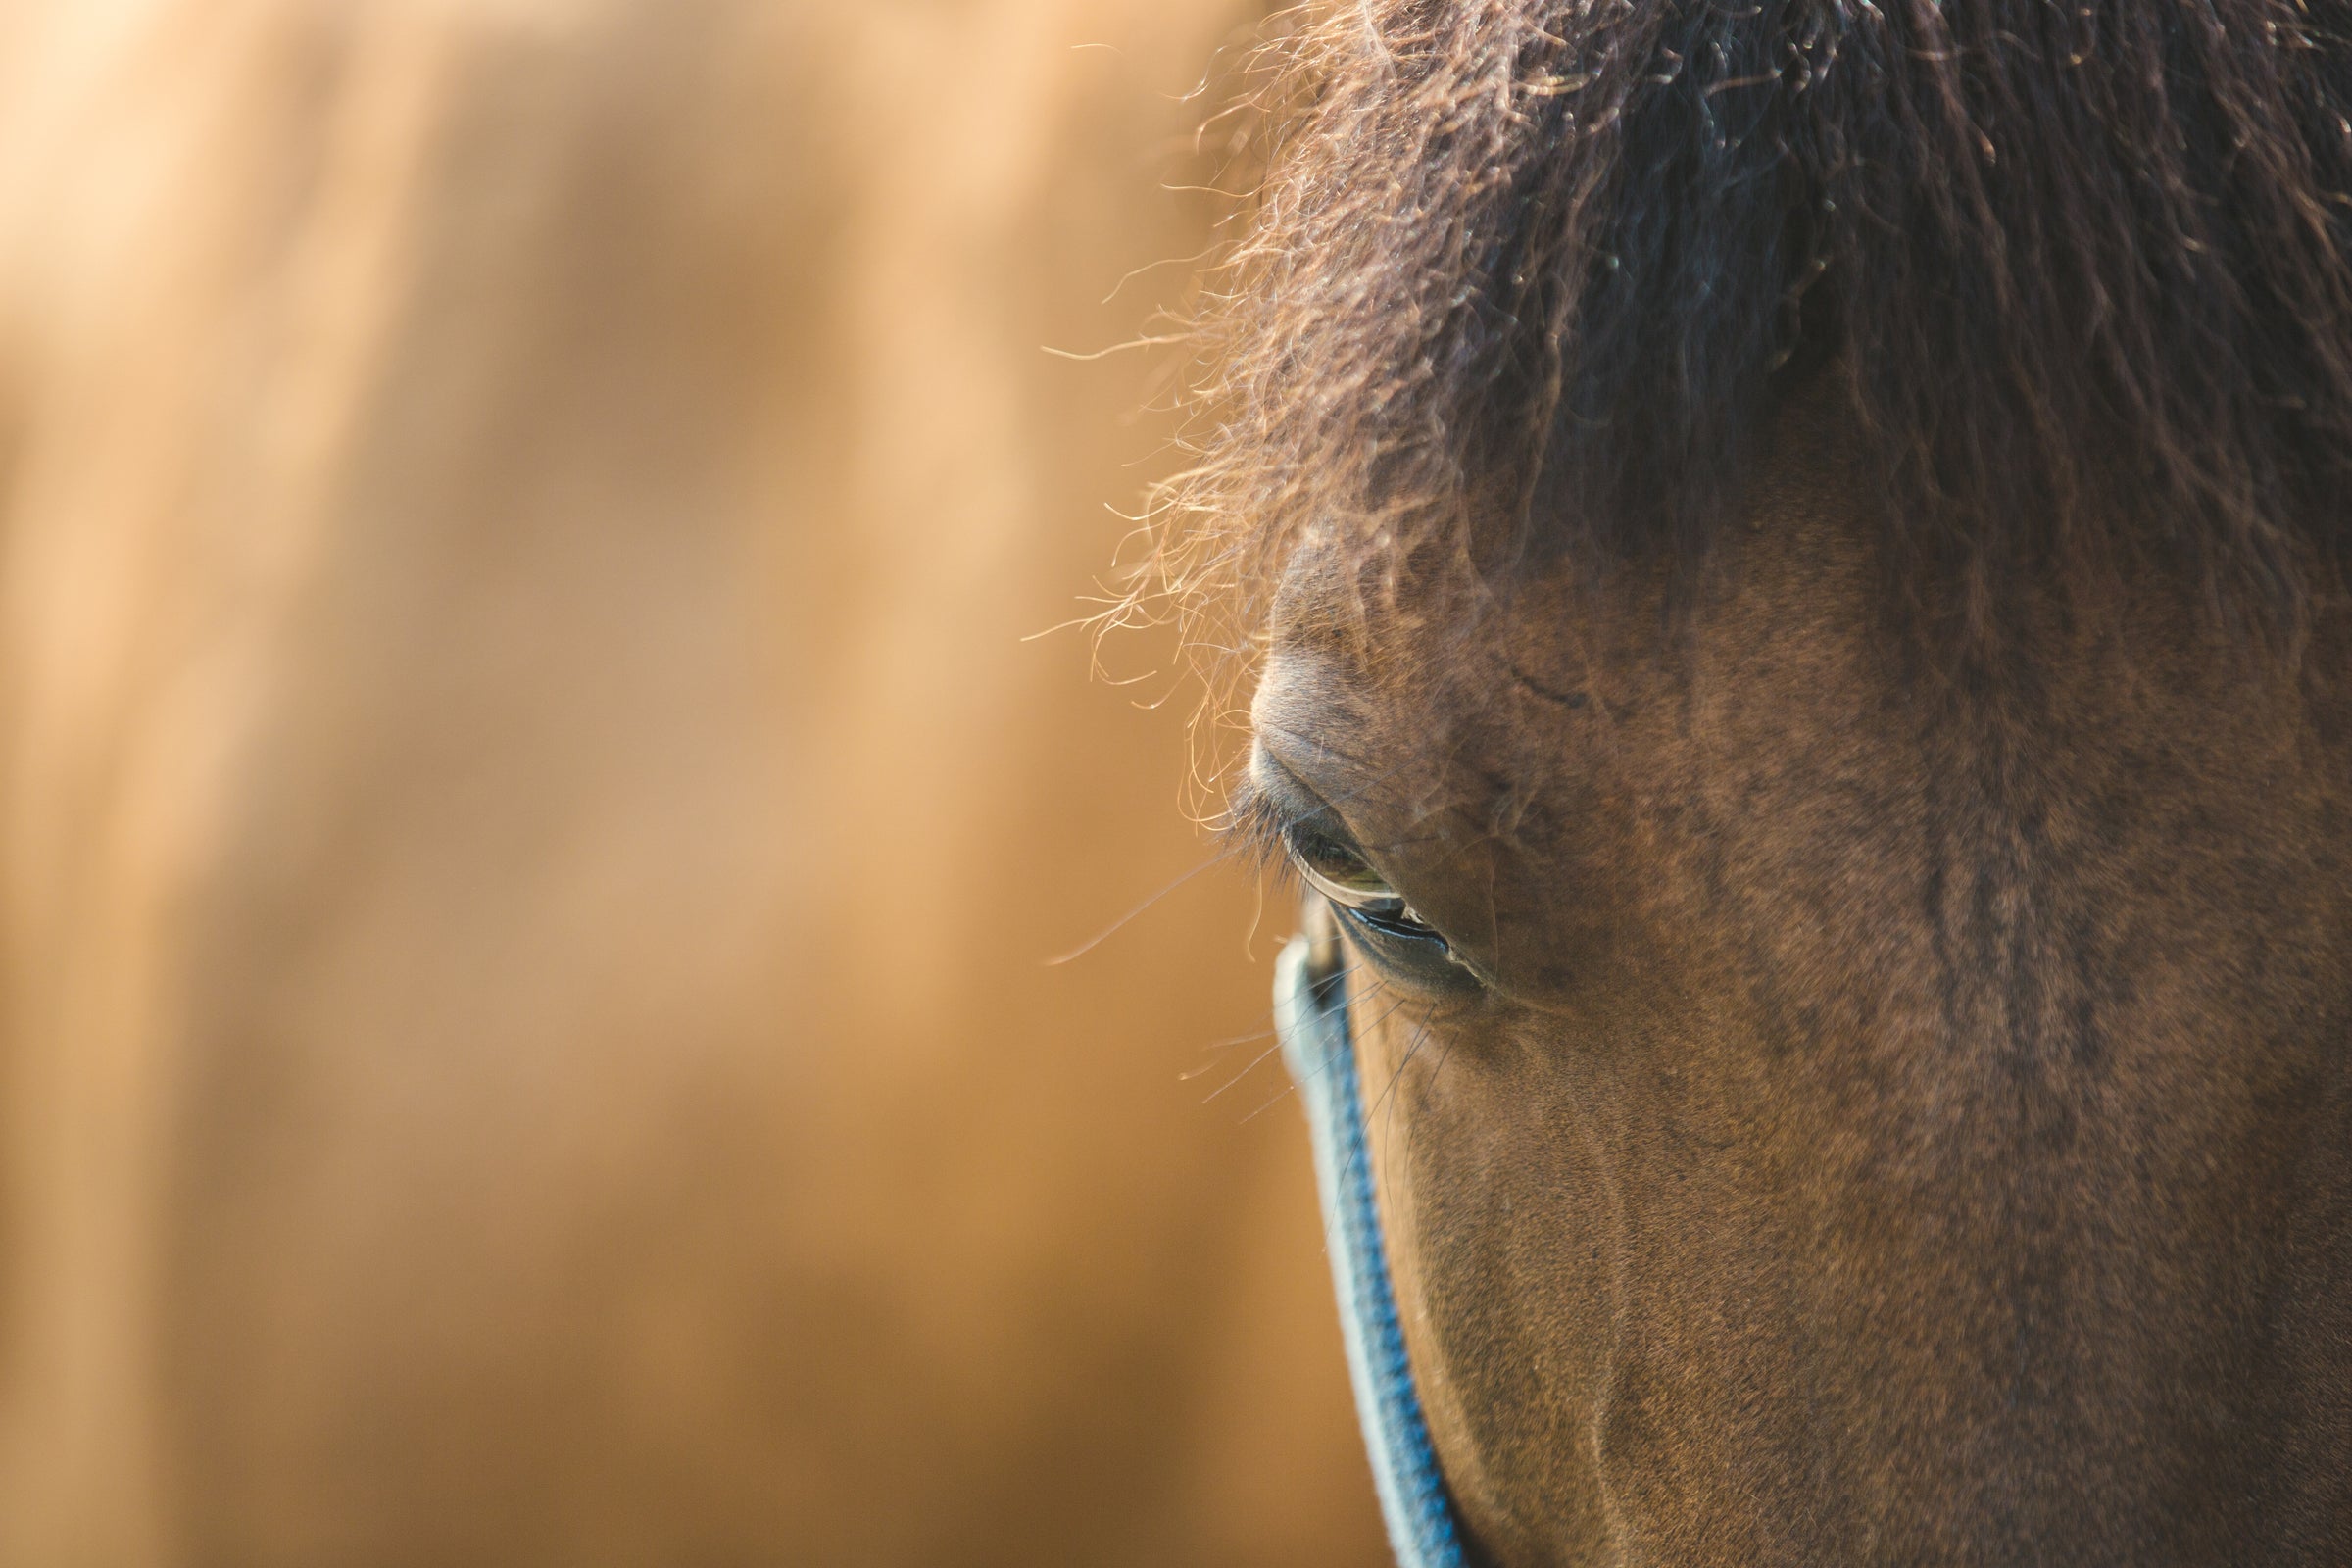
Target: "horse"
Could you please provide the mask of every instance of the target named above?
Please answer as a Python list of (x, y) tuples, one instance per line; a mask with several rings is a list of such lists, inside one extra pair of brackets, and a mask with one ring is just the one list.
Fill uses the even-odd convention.
[(100, 0), (0, 7), (0, 1563), (78, 1568), (392, 1564), (1361, 1565), (1380, 1553), (1295, 1122), (1267, 1072), (1202, 1106), (1253, 1055), (1264, 982), (1234, 934), (1255, 896), (1242, 879), (1199, 876), (1070, 964), (1047, 966), (1211, 854), (1177, 810), (1182, 715), (1091, 677), (1082, 637), (1022, 640), (1074, 615), (1169, 436), (1141, 360), (1069, 361), (1146, 330), (1211, 223), (1192, 162), (1200, 78), (1245, 12), (1220, 0), (1013, 0), (962, 7), (665, 0)]
[(1307, 10), (1270, 46), (1249, 220), (1195, 315), (1194, 468), (1171, 487), (1149, 583), (1186, 608), (1215, 682), (1254, 681), (1227, 826), (1302, 881), (1307, 916), (1282, 993), (1300, 1084), (1336, 1104), (1324, 1169), (1364, 1412), (1405, 1563), (2315, 1565), (2352, 1560), (2352, 12), (2325, 1), (1368, 0)]

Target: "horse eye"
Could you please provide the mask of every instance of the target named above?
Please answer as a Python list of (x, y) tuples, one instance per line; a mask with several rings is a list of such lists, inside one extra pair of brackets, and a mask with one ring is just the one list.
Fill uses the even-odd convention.
[(1386, 900), (1402, 901), (1353, 848), (1304, 826), (1293, 826), (1284, 833), (1285, 845), (1294, 865), (1310, 886), (1345, 906), (1353, 907)]
[(1391, 885), (1351, 846), (1304, 825), (1295, 825), (1285, 831), (1284, 840), (1292, 863), (1309, 886), (1345, 910), (1395, 933), (1435, 939), (1436, 935)]
[(1440, 989), (1453, 989), (1470, 980), (1472, 972), (1463, 964), (1445, 936), (1427, 923), (1351, 845), (1303, 823), (1293, 823), (1282, 834), (1290, 860), (1307, 886), (1327, 901), (1344, 925), (1351, 929), (1382, 969), (1410, 975), (1417, 983)]

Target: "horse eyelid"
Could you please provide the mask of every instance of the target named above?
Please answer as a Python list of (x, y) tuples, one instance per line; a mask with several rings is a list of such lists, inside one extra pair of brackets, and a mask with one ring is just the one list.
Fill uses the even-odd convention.
[[(1417, 926), (1428, 926), (1404, 898), (1382, 878), (1377, 888), (1352, 887), (1317, 869), (1298, 848), (1293, 835), (1298, 823), (1283, 828), (1284, 849), (1295, 870), (1309, 887), (1341, 907), (1383, 918), (1397, 920)], [(1360, 851), (1335, 841), (1335, 846), (1358, 858), (1361, 864)]]

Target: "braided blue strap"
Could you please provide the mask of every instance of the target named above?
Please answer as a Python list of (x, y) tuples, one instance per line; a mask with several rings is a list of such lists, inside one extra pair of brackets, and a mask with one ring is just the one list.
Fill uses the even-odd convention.
[(1446, 1492), (1412, 1378), (1387, 1265), (1366, 1143), (1359, 1078), (1349, 1034), (1344, 983), (1329, 984), (1318, 994), (1306, 936), (1289, 943), (1278, 961), (1274, 1007), (1283, 1054), (1306, 1108), (1348, 1361), (1382, 1511), (1399, 1568), (1461, 1568), (1464, 1558), (1450, 1500)]

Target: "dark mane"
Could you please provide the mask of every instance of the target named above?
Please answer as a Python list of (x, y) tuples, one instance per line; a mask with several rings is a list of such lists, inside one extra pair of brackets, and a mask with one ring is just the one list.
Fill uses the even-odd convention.
[(2181, 559), (2218, 593), (2291, 624), (2341, 548), (2352, 455), (2352, 152), (2345, 6), (2285, 0), (1365, 0), (1298, 14), (1286, 41), (1254, 216), (1204, 318), (1207, 429), (1198, 469), (1177, 488), (1176, 577), (1231, 590), (1313, 526), (1395, 544), (1499, 515), (1535, 550), (1699, 559), (1726, 514), (1781, 387), (1809, 370), (1828, 377), (1880, 471), (1895, 561), (1952, 574), (1958, 617), (1983, 632), (2023, 574), (2078, 552)]

